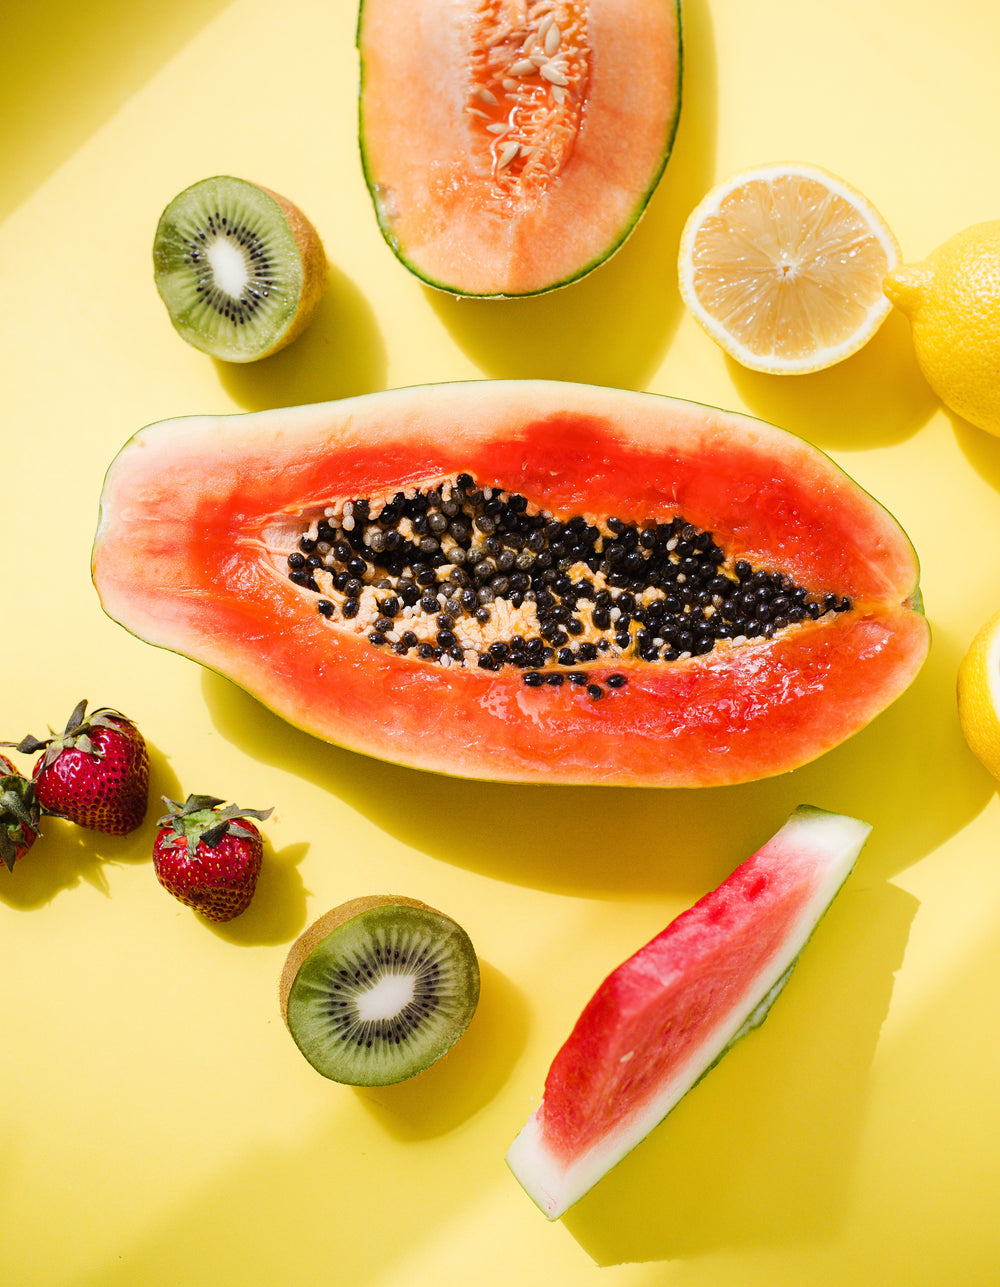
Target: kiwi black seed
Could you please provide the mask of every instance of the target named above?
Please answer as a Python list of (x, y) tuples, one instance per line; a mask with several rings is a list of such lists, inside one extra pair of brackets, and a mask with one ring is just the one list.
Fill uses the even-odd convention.
[(298, 336), (314, 315), (326, 288), (327, 260), (316, 229), (295, 205), (271, 190), (232, 176), (215, 176), (192, 185), (172, 200), (159, 219), (153, 246), (154, 280), (176, 330), (185, 340), (206, 354), (232, 362), (248, 362), (274, 353)]
[(351, 900), (320, 917), (292, 945), (279, 984), (281, 1013), (301, 1053), (318, 1072), (335, 1081), (351, 1085), (374, 1086), (398, 1083), (421, 1072), (446, 1053), (465, 1032), (479, 1001), (480, 978), (477, 956), (468, 935), (455, 921), (421, 902), (403, 896), (375, 895)]

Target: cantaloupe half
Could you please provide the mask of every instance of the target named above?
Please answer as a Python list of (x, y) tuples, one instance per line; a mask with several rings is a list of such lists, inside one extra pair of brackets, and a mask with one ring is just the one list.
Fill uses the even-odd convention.
[(646, 206), (671, 152), (681, 101), (681, 26), (678, 0), (362, 0), (358, 31), (361, 73), (359, 135), (364, 171), (383, 235), (402, 262), (427, 283), (459, 295), (504, 296), (540, 293), (578, 278), (605, 260), (626, 238)]

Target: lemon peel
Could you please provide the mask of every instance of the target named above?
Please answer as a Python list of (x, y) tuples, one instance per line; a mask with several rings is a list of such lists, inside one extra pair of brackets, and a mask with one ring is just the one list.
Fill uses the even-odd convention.
[(918, 365), (934, 392), (949, 409), (990, 434), (1000, 435), (1000, 220), (972, 225), (945, 241), (922, 262), (900, 266), (885, 276), (884, 289), (888, 298), (910, 320)]
[(1000, 781), (1000, 612), (997, 612), (976, 634), (959, 667), (957, 682), (958, 709), (961, 728), (969, 747), (993, 776)]
[(875, 207), (856, 189), (821, 166), (783, 161), (746, 170), (715, 186), (691, 212), (682, 234), (677, 267), (681, 296), (692, 315), (728, 355), (750, 369), (776, 374), (798, 374), (820, 370), (848, 357), (869, 340), (892, 309), (882, 289), (886, 273), (900, 264), (902, 257), (895, 236)]

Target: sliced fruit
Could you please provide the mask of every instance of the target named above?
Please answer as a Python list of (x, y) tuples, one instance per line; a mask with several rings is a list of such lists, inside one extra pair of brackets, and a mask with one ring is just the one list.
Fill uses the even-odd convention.
[(889, 311), (882, 287), (887, 273), (899, 263), (900, 253), (894, 234), (868, 200), (838, 177), (814, 165), (787, 163), (766, 165), (740, 173), (712, 189), (690, 215), (682, 235), (679, 258), (679, 283), (683, 300), (695, 318), (728, 355), (750, 369), (777, 374), (805, 373), (828, 367), (855, 352), (872, 337)]
[(792, 769), (844, 740), (905, 690), (929, 647), (913, 549), (894, 519), (812, 445), (756, 420), (654, 395), (579, 385), (526, 381), (416, 387), (326, 404), (219, 418), (189, 418), (147, 427), (123, 449), (107, 475), (94, 554), (94, 579), (106, 612), (140, 637), (183, 653), (233, 679), (300, 728), (355, 749), (417, 767), (488, 779), (694, 786), (749, 780)]
[(283, 1017), (301, 1053), (321, 1075), (346, 1084), (372, 1086), (394, 1084), (420, 1073), (444, 1055), (464, 1033), (477, 1008), (480, 986), (478, 959), (468, 935), (455, 921), (421, 902), (404, 896), (376, 895), (353, 900), (335, 908), (312, 924), (291, 947), (279, 984), (279, 999)]
[(582, 1013), (547, 1074), (543, 1099), (507, 1152), (507, 1163), (528, 1194), (550, 1219), (558, 1218), (651, 1131), (737, 1040), (762, 1023), (819, 920), (849, 874), (870, 831), (867, 823), (802, 805), (768, 843), (733, 872), (721, 886), (704, 897), (605, 979)]
[(1000, 361), (1000, 220), (970, 226), (945, 242), (921, 263), (897, 267), (887, 275), (884, 285), (886, 295), (911, 322), (916, 356), (922, 372), (935, 393), (953, 412), (989, 433), (1000, 434), (1000, 383), (997, 378)]
[(957, 683), (958, 710), (962, 731), (969, 746), (990, 773), (1000, 780), (1000, 612), (982, 626), (970, 645), (959, 667)]
[(253, 361), (280, 350), (298, 336), (316, 312), (326, 286), (327, 263), (317, 230), (295, 205), (277, 193), (238, 178), (219, 176), (196, 182), (173, 199), (160, 217), (153, 246), (154, 280), (176, 330), (190, 345), (214, 357), (237, 363)]
[(515, 4), (484, 4), (476, 0), (362, 0), (358, 32), (361, 72), (359, 135), (365, 174), (383, 236), (401, 261), (428, 284), (460, 295), (533, 295), (581, 277), (617, 250), (641, 215), (669, 157), (679, 115), (681, 48), (679, 5), (673, 0), (528, 0)]

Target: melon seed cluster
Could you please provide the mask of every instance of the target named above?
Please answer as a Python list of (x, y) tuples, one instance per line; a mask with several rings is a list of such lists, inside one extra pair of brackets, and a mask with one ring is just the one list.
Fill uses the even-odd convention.
[[(317, 609), (323, 616), (366, 636), (370, 644), (445, 666), (477, 667), (492, 672), (507, 666), (521, 668), (526, 685), (571, 682), (586, 685), (592, 698), (604, 695), (587, 664), (613, 668), (617, 661), (667, 662), (710, 652), (718, 641), (768, 637), (795, 622), (850, 609), (850, 600), (830, 594), (816, 598), (784, 574), (753, 569), (744, 559), (727, 566), (725, 553), (709, 533), (677, 517), (668, 522), (642, 525), (611, 517), (594, 524), (581, 515), (563, 519), (533, 508), (523, 495), (480, 486), (465, 472), (435, 487), (399, 492), (385, 500), (357, 499), (329, 508), (311, 523), (286, 561), (290, 581), (317, 594)], [(607, 673), (604, 683), (613, 690), (626, 684), (625, 674)]]

